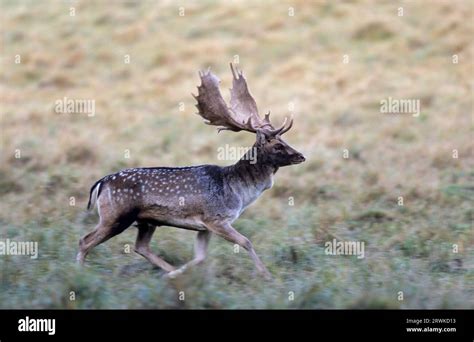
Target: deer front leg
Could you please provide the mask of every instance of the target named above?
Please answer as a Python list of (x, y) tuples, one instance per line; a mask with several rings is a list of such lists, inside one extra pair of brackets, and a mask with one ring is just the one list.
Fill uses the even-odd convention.
[(169, 264), (164, 260), (153, 253), (150, 248), (150, 242), (156, 227), (146, 224), (138, 224), (138, 233), (135, 246), (135, 252), (136, 252), (144, 257), (154, 265), (159, 267), (168, 272), (173, 271), (175, 268)]
[(228, 223), (224, 223), (220, 224), (216, 224), (208, 225), (208, 229), (220, 236), (229, 241), (237, 244), (242, 247), (246, 249), (250, 255), (258, 271), (267, 279), (271, 279), (271, 275), (256, 253), (250, 240), (236, 230)]
[(174, 278), (179, 275), (183, 273), (188, 268), (197, 265), (204, 261), (207, 255), (207, 251), (209, 242), (211, 236), (211, 232), (206, 230), (207, 231), (200, 231), (198, 232), (194, 247), (195, 251), (195, 258), (178, 269), (167, 274), (166, 275), (167, 278)]

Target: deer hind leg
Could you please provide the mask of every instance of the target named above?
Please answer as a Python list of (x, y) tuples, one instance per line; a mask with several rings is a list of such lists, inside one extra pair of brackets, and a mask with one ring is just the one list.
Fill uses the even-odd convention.
[(207, 255), (207, 251), (209, 242), (211, 237), (211, 231), (206, 230), (204, 231), (199, 231), (197, 235), (194, 248), (195, 254), (194, 259), (182, 266), (178, 269), (167, 274), (166, 277), (173, 278), (181, 274), (189, 268), (202, 263), (205, 259)]
[(222, 237), (228, 241), (235, 243), (247, 250), (251, 257), (257, 269), (265, 278), (270, 279), (271, 275), (256, 253), (250, 240), (236, 230), (228, 223), (224, 223), (220, 224), (216, 224), (208, 225), (208, 228), (213, 232)]
[(145, 223), (138, 223), (138, 232), (135, 247), (135, 252), (139, 254), (145, 258), (149, 261), (154, 265), (159, 267), (168, 272), (172, 272), (175, 268), (164, 260), (152, 252), (150, 248), (150, 242), (153, 235), (155, 231), (156, 227)]
[(117, 217), (109, 210), (107, 206), (103, 206), (100, 211), (101, 215), (99, 223), (94, 230), (81, 238), (79, 242), (79, 251), (76, 258), (77, 262), (82, 265), (84, 262), (87, 255), (93, 248), (102, 243), (119, 234), (129, 227), (136, 219), (136, 215), (131, 213)]
[(77, 262), (82, 265), (84, 262), (87, 255), (93, 248), (102, 243), (117, 235), (130, 226), (131, 222), (129, 223), (122, 222), (118, 222), (111, 224), (100, 222), (93, 231), (87, 234), (80, 239), (79, 246), (79, 251), (76, 258)]

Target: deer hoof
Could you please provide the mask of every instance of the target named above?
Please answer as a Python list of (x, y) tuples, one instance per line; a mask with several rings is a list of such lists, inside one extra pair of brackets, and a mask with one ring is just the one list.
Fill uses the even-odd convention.
[(169, 272), (166, 274), (164, 276), (165, 279), (174, 279), (176, 278), (183, 273), (183, 271), (179, 269)]

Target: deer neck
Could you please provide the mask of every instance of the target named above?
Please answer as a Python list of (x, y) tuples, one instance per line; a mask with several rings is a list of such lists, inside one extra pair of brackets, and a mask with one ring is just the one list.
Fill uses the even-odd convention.
[(272, 187), (273, 183), (273, 175), (279, 169), (266, 160), (265, 156), (259, 154), (257, 149), (252, 151), (257, 151), (256, 157), (249, 151), (235, 164), (228, 167), (226, 172), (229, 186), (232, 188), (233, 192), (239, 195), (242, 201), (243, 206), (242, 210), (258, 198), (262, 192)]

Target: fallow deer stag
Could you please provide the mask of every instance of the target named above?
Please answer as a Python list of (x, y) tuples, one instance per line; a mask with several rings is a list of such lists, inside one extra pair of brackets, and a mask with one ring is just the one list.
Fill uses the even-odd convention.
[[(193, 95), (197, 101), (198, 114), (205, 119), (206, 124), (219, 126), (218, 130), (245, 131), (256, 134), (256, 141), (252, 148), (254, 159), (249, 158), (250, 149), (235, 165), (223, 167), (212, 165), (207, 165), (184, 167), (158, 167), (126, 169), (98, 180), (91, 188), (88, 209), (97, 204), (100, 221), (94, 230), (80, 239), (77, 261), (82, 264), (86, 256), (91, 249), (123, 231), (135, 222), (138, 229), (135, 251), (157, 266), (167, 271), (167, 277), (174, 277), (180, 274), (190, 266), (198, 264), (205, 259), (209, 240), (213, 233), (246, 249), (253, 260), (258, 271), (266, 277), (271, 276), (257, 255), (250, 241), (232, 227), (232, 223), (240, 216), (245, 209), (273, 184), (273, 176), (280, 167), (305, 162), (305, 157), (282, 140), (281, 136), (292, 127), (293, 119), (285, 120), (281, 127), (275, 128), (270, 122), (268, 113), (263, 119), (259, 116), (256, 103), (249, 91), (244, 77), (241, 71), (235, 70), (231, 63), (231, 69), (233, 76), (233, 85), (231, 92), (230, 107), (226, 104), (219, 90), (219, 79), (208, 70), (200, 73), (201, 84), (198, 88), (198, 96)], [(157, 226), (163, 225), (197, 231), (194, 259), (177, 269), (152, 252), (150, 248), (150, 241)]]

